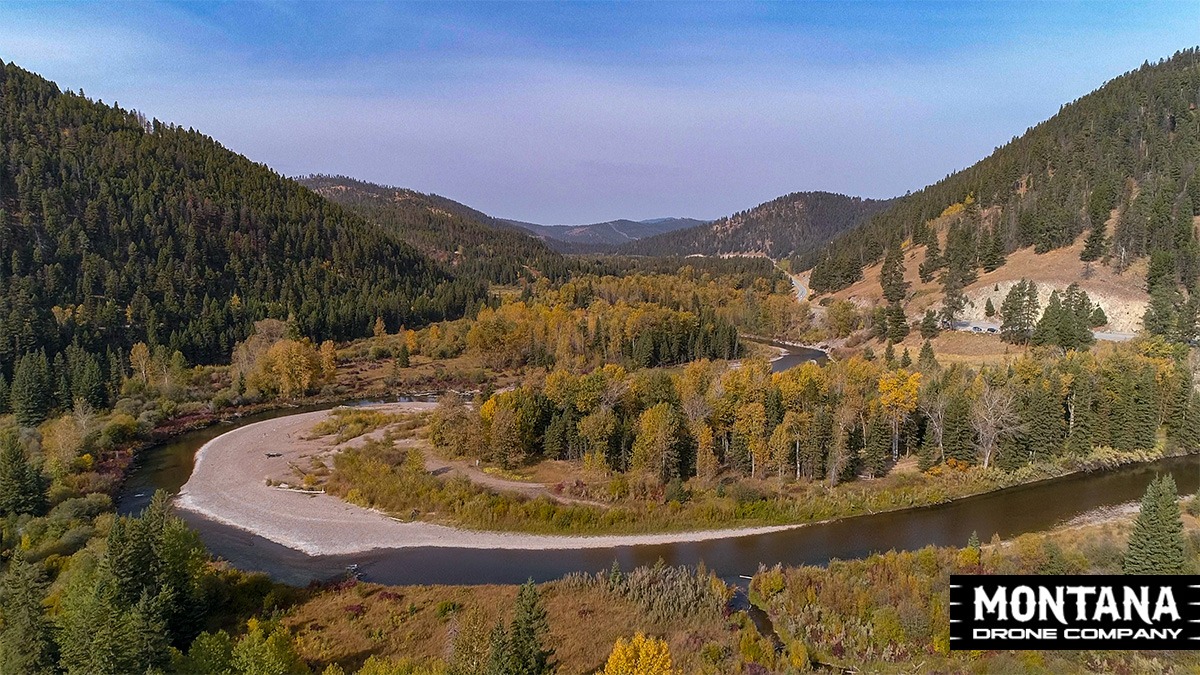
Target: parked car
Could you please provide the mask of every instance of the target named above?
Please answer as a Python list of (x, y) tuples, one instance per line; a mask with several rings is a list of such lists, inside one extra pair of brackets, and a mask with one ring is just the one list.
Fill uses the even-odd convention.
[(972, 329), (973, 332), (982, 332), (983, 330), (981, 327), (977, 326), (973, 326)]

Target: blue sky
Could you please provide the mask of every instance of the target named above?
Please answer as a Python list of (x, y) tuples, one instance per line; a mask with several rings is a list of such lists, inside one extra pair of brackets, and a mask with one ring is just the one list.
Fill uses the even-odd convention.
[(0, 56), (57, 81), (60, 86), (206, 132), (237, 151), (287, 174), (338, 173), (448, 196), (495, 215), (546, 223), (579, 223), (623, 217), (718, 217), (793, 191), (820, 189), (872, 197), (903, 195), (964, 167), (1118, 74), (1200, 42), (1200, 1), (1150, 3), (1057, 2), (724, 4), (720, 3), (333, 3), (303, 2), (0, 4)]

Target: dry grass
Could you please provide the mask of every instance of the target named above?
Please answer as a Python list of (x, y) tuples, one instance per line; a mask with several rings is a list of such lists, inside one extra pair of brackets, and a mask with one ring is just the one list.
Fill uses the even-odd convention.
[[(372, 655), (395, 658), (444, 659), (449, 654), (457, 619), (473, 609), (485, 615), (489, 627), (500, 619), (509, 620), (517, 586), (415, 586), (397, 587), (357, 584), (348, 589), (323, 591), (289, 611), (283, 622), (294, 631), (302, 657), (313, 663), (337, 662), (350, 671)], [(554, 582), (541, 587), (551, 629), (551, 643), (562, 674), (590, 673), (602, 668), (615, 640), (639, 631), (667, 638), (677, 667), (688, 673), (703, 672), (700, 654), (702, 646), (713, 642), (736, 653), (736, 636), (724, 618), (654, 621), (643, 616), (639, 606), (597, 588), (567, 590)], [(457, 603), (459, 609), (447, 612), (450, 603)]]
[[(991, 365), (1005, 363), (1016, 359), (1028, 351), (1028, 347), (1002, 342), (997, 334), (975, 333), (956, 331), (943, 331), (931, 341), (936, 357), (940, 364), (963, 363), (977, 365)], [(894, 347), (898, 355), (907, 347), (913, 360), (917, 359), (924, 340), (915, 326), (906, 339)], [(877, 354), (881, 353), (881, 347), (876, 343), (872, 343)]]
[[(983, 318), (983, 309), (989, 297), (998, 309), (1009, 285), (1022, 279), (1034, 280), (1046, 289), (1041, 300), (1044, 307), (1051, 288), (1063, 289), (1076, 281), (1096, 301), (1100, 302), (1109, 318), (1114, 331), (1136, 332), (1148, 299), (1144, 286), (1149, 259), (1138, 259), (1127, 269), (1119, 274), (1112, 266), (1093, 264), (1091, 276), (1084, 279), (1084, 264), (1079, 259), (1085, 239), (1081, 235), (1073, 245), (1037, 255), (1032, 247), (1021, 249), (1008, 255), (1004, 266), (992, 272), (980, 272), (979, 279), (963, 290), (971, 303), (965, 312), (966, 316), (977, 320)], [(919, 267), (925, 258), (925, 245), (905, 248), (905, 279), (910, 285), (905, 308), (911, 321), (917, 321), (926, 309), (939, 309), (943, 296), (938, 280), (924, 283), (919, 280)], [(882, 261), (865, 269), (861, 280), (831, 295), (833, 300), (850, 300), (864, 307), (870, 307), (883, 302), (882, 290), (879, 284)]]

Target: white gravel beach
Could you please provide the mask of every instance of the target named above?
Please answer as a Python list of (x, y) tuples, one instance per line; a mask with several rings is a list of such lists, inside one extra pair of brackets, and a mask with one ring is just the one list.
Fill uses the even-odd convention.
[[(598, 548), (710, 540), (775, 532), (802, 526), (791, 525), (637, 535), (561, 536), (464, 530), (425, 522), (403, 522), (373, 510), (350, 504), (330, 495), (287, 490), (269, 486), (265, 480), (288, 474), (289, 466), (327, 448), (328, 441), (307, 439), (310, 429), (330, 413), (326, 410), (267, 420), (238, 428), (209, 441), (197, 452), (194, 471), (175, 500), (181, 508), (311, 555), (351, 554), (386, 548), (435, 547), (537, 550)], [(418, 402), (373, 406), (390, 412), (427, 410), (436, 404)]]

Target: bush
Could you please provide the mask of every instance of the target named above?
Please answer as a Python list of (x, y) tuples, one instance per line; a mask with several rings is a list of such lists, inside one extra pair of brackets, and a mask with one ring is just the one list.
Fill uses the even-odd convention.
[(237, 398), (237, 394), (233, 389), (227, 388), (219, 391), (214, 395), (210, 402), (210, 409), (215, 412), (233, 406)]
[(136, 438), (139, 430), (138, 421), (128, 414), (124, 413), (117, 413), (112, 416), (101, 432), (100, 445), (105, 448), (111, 448)]

